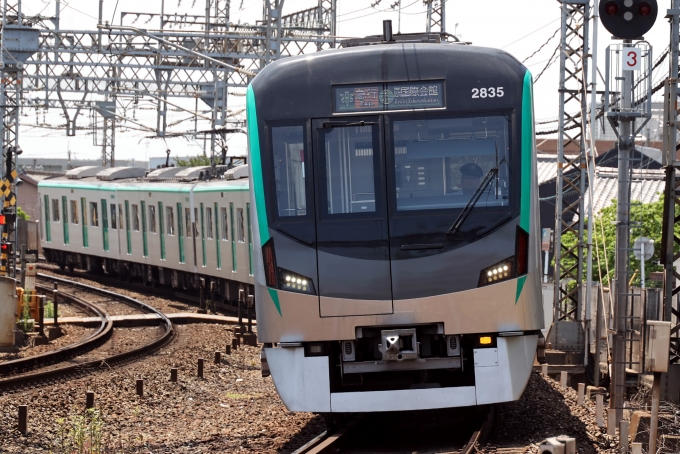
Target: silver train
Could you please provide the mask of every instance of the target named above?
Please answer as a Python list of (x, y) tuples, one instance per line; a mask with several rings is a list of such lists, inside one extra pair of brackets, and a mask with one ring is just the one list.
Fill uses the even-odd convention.
[(264, 372), (270, 372), (282, 400), (290, 410), (332, 413), (409, 410), (482, 405), (515, 400), (521, 396), (530, 375), (543, 325), (540, 279), (540, 240), (531, 75), (521, 63), (502, 51), (460, 45), (385, 42), (284, 59), (267, 66), (252, 80), (247, 96), (256, 309)]
[(233, 306), (253, 294), (253, 248), (247, 174), (247, 165), (232, 168), (217, 166), (217, 178), (208, 179), (209, 167), (186, 168), (172, 167), (155, 170), (147, 174), (143, 169), (119, 167), (112, 168), (82, 167), (68, 171), (64, 177), (43, 179), (38, 186), (42, 214), (40, 226), (41, 243), (46, 260), (65, 268), (76, 268), (119, 276), (123, 281), (136, 280), (150, 285), (166, 285), (181, 289), (198, 289), (202, 278), (210, 300)]

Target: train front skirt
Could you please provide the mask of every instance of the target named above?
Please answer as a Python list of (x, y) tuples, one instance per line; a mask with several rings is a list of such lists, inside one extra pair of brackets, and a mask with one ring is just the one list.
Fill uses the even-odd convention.
[(287, 408), (292, 411), (325, 412), (400, 411), (482, 405), (511, 401), (519, 399), (527, 383), (532, 368), (538, 340), (538, 335), (498, 337), (496, 348), (474, 349), (474, 386), (438, 387), (419, 389), (414, 384), (414, 389), (350, 392), (331, 392), (328, 356), (306, 357), (302, 346), (278, 348), (265, 348), (266, 359), (278, 392)]

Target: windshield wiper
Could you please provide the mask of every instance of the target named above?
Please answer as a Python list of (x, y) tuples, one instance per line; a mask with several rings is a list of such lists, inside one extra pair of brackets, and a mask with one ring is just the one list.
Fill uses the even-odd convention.
[(450, 240), (460, 229), (470, 213), (487, 187), (498, 173), (498, 167), (493, 167), (488, 172), (470, 199), (453, 224), (446, 233), (446, 237)]
[(345, 127), (354, 126), (358, 126), (375, 125), (379, 122), (353, 121), (355, 122), (343, 121), (326, 121), (322, 123), (322, 128)]

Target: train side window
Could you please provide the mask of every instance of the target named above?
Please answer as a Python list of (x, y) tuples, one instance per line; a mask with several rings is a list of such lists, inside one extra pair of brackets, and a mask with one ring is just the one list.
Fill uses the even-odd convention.
[(70, 200), (71, 224), (79, 224), (78, 209), (78, 205), (76, 200)]
[(156, 226), (156, 218), (155, 207), (154, 205), (150, 205), (148, 206), (149, 226), (149, 232), (152, 233), (157, 233)]
[(170, 235), (174, 235), (174, 216), (173, 207), (166, 207), (166, 216), (167, 234)]
[[(123, 204), (118, 204), (118, 215), (119, 223), (122, 223), (124, 218), (123, 215)], [(121, 226), (121, 230), (123, 228), (122, 224)]]
[(133, 227), (133, 231), (140, 231), (140, 226), (139, 209), (137, 204), (132, 204), (132, 215)]
[(199, 216), (198, 208), (194, 208), (194, 237), (198, 237), (199, 232), (198, 228)]
[(59, 222), (60, 220), (59, 203), (58, 199), (52, 199), (52, 222)]
[(90, 225), (96, 227), (99, 225), (98, 220), (98, 207), (96, 203), (94, 202), (90, 202)]
[(228, 240), (228, 225), (227, 210), (225, 207), (221, 207), (223, 208), (220, 208), (221, 228), (221, 240), (226, 241)]
[(117, 229), (117, 217), (116, 204), (112, 204), (110, 205), (111, 219), (111, 228), (113, 229)]
[(209, 239), (213, 239), (213, 225), (212, 212), (212, 208), (208, 207), (206, 209), (206, 238)]
[(237, 234), (238, 242), (243, 243), (245, 242), (245, 238), (244, 221), (243, 209), (238, 207), (237, 212)]
[(191, 213), (190, 208), (185, 208), (185, 222), (186, 226), (185, 231), (187, 236), (190, 237), (191, 235), (192, 230), (191, 219)]
[(281, 126), (272, 128), (272, 151), (274, 162), (275, 190), (276, 194), (278, 217), (304, 216), (307, 214), (305, 181), (306, 171), (304, 126)]

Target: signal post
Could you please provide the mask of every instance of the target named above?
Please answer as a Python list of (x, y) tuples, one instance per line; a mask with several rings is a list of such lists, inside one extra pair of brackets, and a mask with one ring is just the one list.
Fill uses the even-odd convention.
[[(626, 390), (626, 344), (632, 342), (633, 336), (632, 320), (626, 314), (632, 294), (628, 284), (630, 277), (629, 261), (632, 248), (630, 242), (630, 168), (635, 137), (643, 128), (651, 116), (651, 46), (641, 41), (654, 24), (658, 9), (656, 0), (609, 0), (600, 2), (599, 13), (603, 26), (617, 39), (623, 40), (622, 44), (609, 46), (607, 50), (607, 60), (605, 98), (605, 114), (618, 137), (618, 183), (615, 275), (616, 279), (615, 291), (613, 365), (610, 406), (616, 412), (616, 425), (623, 419), (623, 409)], [(633, 79), (636, 73), (640, 76), (634, 85)]]

